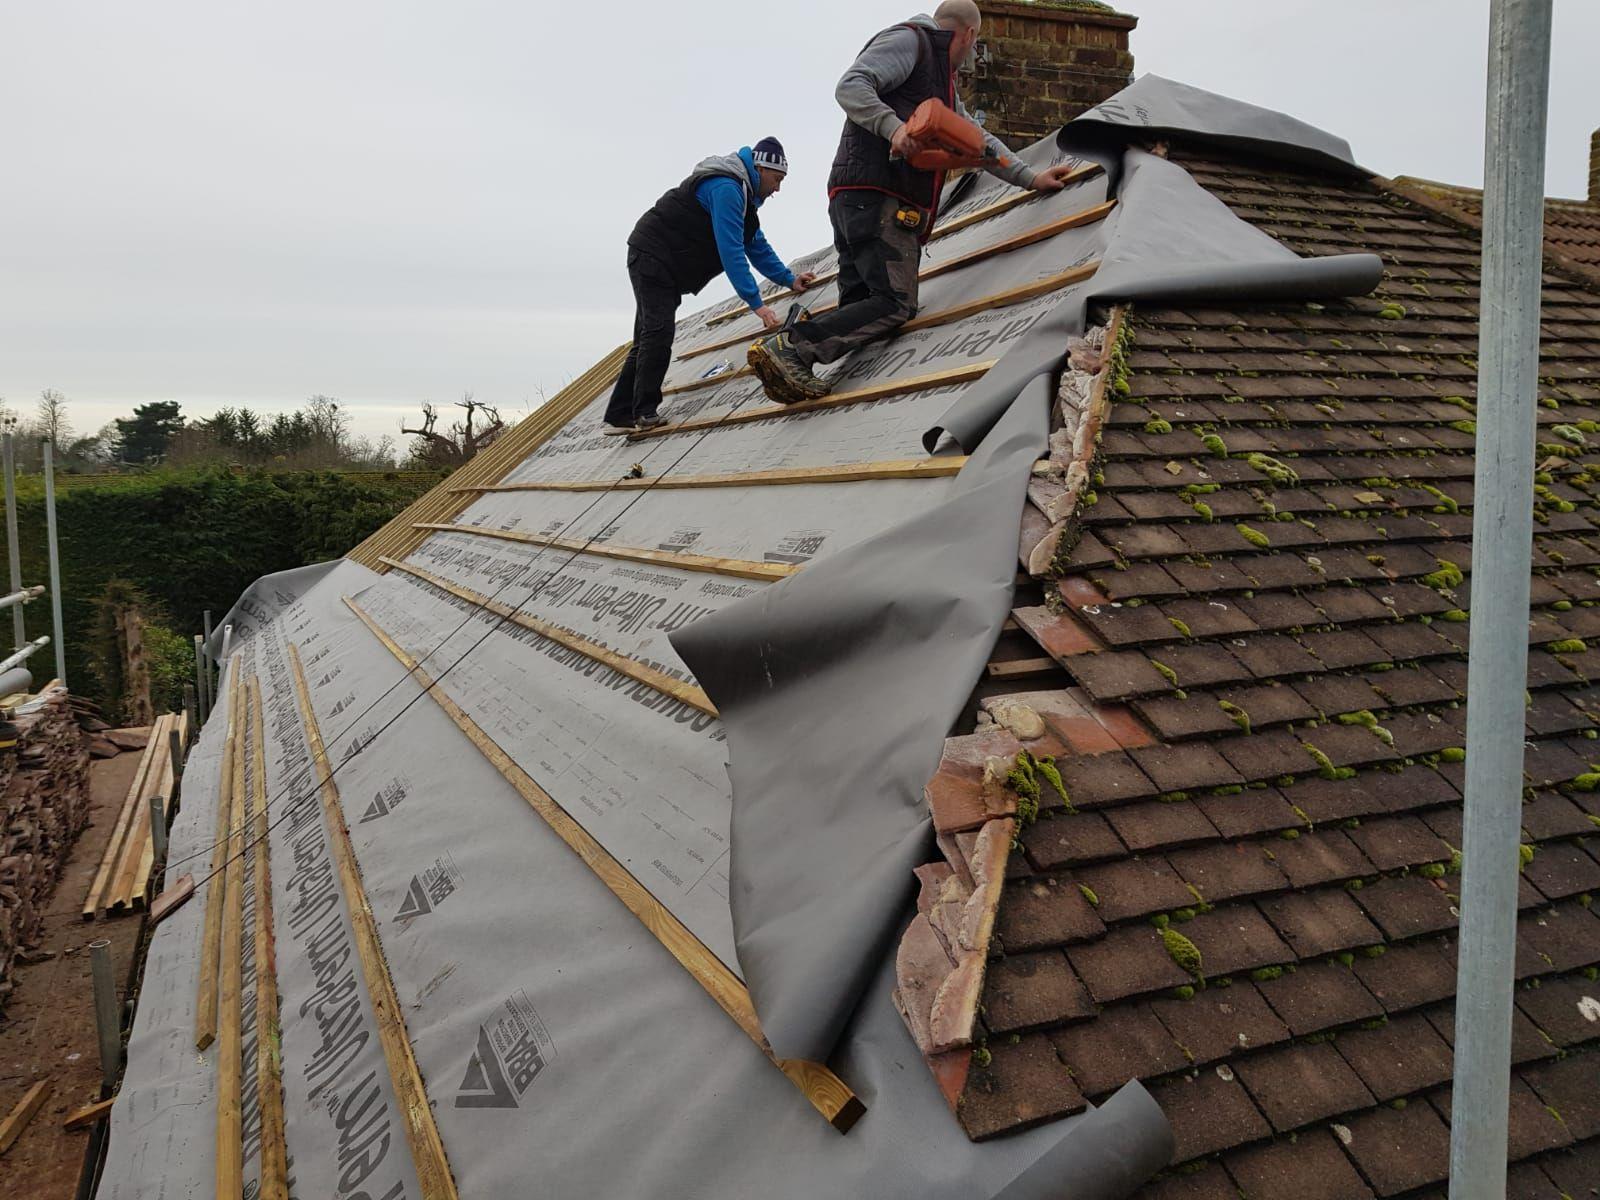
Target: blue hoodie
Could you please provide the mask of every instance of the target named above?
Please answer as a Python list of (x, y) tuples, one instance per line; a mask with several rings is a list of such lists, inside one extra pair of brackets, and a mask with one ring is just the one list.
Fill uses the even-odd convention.
[[(723, 268), (738, 295), (753, 310), (762, 306), (764, 300), (747, 264), (752, 263), (766, 278), (783, 287), (792, 287), (795, 281), (793, 274), (770, 246), (759, 229), (747, 244), (744, 240), (746, 189), (724, 174), (706, 179), (697, 186), (695, 194), (702, 207), (710, 214)], [(737, 151), (749, 177), (748, 202), (760, 208), (759, 179), (751, 148), (745, 147)]]

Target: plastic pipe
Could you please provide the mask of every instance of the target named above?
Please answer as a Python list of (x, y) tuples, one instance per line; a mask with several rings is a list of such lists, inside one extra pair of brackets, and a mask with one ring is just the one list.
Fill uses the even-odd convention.
[(1451, 1142), (1450, 1200), (1504, 1200), (1506, 1181), (1511, 1032), (1523, 774), (1527, 659), (1543, 241), (1544, 165), (1552, 16), (1552, 0), (1492, 0), (1489, 48), (1470, 633), (1467, 748)]

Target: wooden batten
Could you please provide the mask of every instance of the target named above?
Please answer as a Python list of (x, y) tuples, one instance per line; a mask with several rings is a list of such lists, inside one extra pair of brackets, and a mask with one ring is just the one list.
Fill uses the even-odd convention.
[(416, 566), (396, 560), (385, 560), (387, 565), (485, 611), (558, 643), (706, 714), (716, 717), (716, 709), (703, 689), (656, 670), (571, 631), (527, 614)]
[(245, 822), (245, 728), (248, 722), (248, 702), (245, 698), (239, 672), (235, 670), (230, 702), (234, 717), (229, 749), (233, 764), (228, 797), (229, 826), (218, 978), (217, 1100), (216, 1113), (215, 1178), (218, 1198), (243, 1195), (243, 1126), (242, 979)]
[(827, 466), (791, 468), (694, 476), (647, 476), (614, 480), (570, 480), (501, 484), (470, 489), (479, 492), (645, 490), (668, 489), (802, 485), (889, 479), (920, 479), (956, 475), (968, 460), (966, 456), (950, 455), (919, 459), (895, 460)]
[(237, 696), (230, 685), (225, 747), (222, 757), (215, 835), (206, 887), (207, 895), (198, 978), (198, 994), (196, 1012), (196, 1049), (204, 1051), (216, 1040), (218, 1026), (218, 972), (220, 960), (230, 834), (231, 803), (235, 759), (233, 749), (239, 721)]
[(108, 895), (113, 887), (116, 873), (141, 796), (154, 761), (154, 738), (144, 748), (134, 778), (125, 797), (82, 910), (83, 919), (89, 920), (104, 916), (108, 905)]
[(366, 896), (337, 787), (312, 704), (298, 648), (290, 642), (289, 653), (303, 726), (320, 786), (323, 815), (357, 949), (372, 1014), (403, 1123), (423, 1200), (458, 1200), (458, 1192), (405, 1025), (403, 1013), (389, 973), (377, 927)]
[(614, 559), (676, 568), (682, 570), (772, 582), (784, 578), (800, 570), (796, 564), (752, 561), (630, 547), (572, 538), (549, 537), (517, 531), (465, 525), (425, 523), (418, 528), (434, 532), (445, 532), (481, 537)]
[(5, 1118), (0, 1121), (0, 1155), (4, 1154), (16, 1141), (43, 1104), (52, 1087), (52, 1080), (45, 1078), (33, 1084)]
[(430, 677), (420, 665), (348, 596), (343, 602), (426, 691), (475, 748), (649, 930), (738, 1025), (799, 1088), (814, 1107), (842, 1133), (866, 1110), (844, 1082), (821, 1065), (774, 1058), (763, 1036), (749, 994), (743, 983), (621, 864), (548, 794)]
[[(893, 331), (891, 336), (960, 319), (975, 312), (1016, 302), (1087, 277), (1076, 273), (1086, 270), (1090, 276), (1099, 265), (1098, 261), (1059, 273), (1035, 284), (1014, 288), (917, 318)], [(686, 361), (753, 340), (762, 334), (759, 330), (729, 336), (685, 351), (675, 356), (677, 361)], [(1009, 242), (1000, 247), (951, 260), (948, 264), (937, 264), (922, 272), (921, 279), (928, 279), (972, 263), (1004, 249), (1017, 248)], [(1102, 219), (1111, 207), (1109, 203), (1089, 210), (1092, 222)], [(810, 311), (812, 316), (820, 316), (837, 308), (837, 304), (828, 304)], [(1041, 236), (1051, 236), (1073, 226), (1057, 222), (1052, 232)], [(1033, 237), (1029, 240), (1010, 239), (1017, 245), (1027, 245), (1041, 238)], [(662, 389), (664, 395), (683, 389), (677, 388)], [(728, 374), (713, 379), (727, 379)], [(1089, 223), (1079, 219), (1075, 224)], [(1032, 235), (1018, 235), (1026, 239)]]
[(258, 1108), (260, 1115), (260, 1200), (289, 1200), (285, 1115), (281, 1075), (281, 1027), (273, 913), (263, 711), (259, 680), (253, 675), (249, 678), (250, 720), (249, 752), (250, 758), (251, 836), (254, 842), (254, 903), (253, 956), (255, 971), (256, 1023), (256, 1077)]
[(773, 419), (849, 406), (972, 381), (986, 374), (999, 360), (983, 361), (901, 380), (896, 380), (787, 405), (777, 404), (746, 411), (733, 410), (721, 416), (692, 419), (630, 434), (628, 441), (637, 441), (674, 434), (694, 432), (738, 424)]
[[(1024, 189), (962, 218), (938, 225), (928, 239), (931, 243), (1040, 199), (1043, 194)], [(1064, 185), (1069, 187), (1102, 170), (1100, 164), (1090, 164), (1075, 170), (1066, 177)], [(708, 328), (724, 324), (747, 314), (749, 310), (743, 307), (736, 307), (707, 321)], [(763, 303), (772, 305), (799, 295), (789, 288), (781, 288), (764, 297)], [(1017, 247), (1006, 242), (974, 251), (972, 255), (982, 257)], [(1032, 241), (1041, 240), (1074, 225), (1068, 224), (1052, 229), (1059, 221), (1040, 228), (1051, 232), (1035, 232)], [(1062, 219), (1080, 225), (1100, 219), (1104, 213), (1091, 217), (1085, 216), (1091, 209)], [(817, 274), (815, 286), (821, 286), (837, 278), (837, 270)], [(921, 278), (931, 277), (927, 272)], [(1095, 208), (1108, 207), (1109, 203)]]
[(64, 1130), (73, 1131), (89, 1127), (110, 1114), (116, 1097), (112, 1097), (77, 1109), (66, 1117), (61, 1125)]

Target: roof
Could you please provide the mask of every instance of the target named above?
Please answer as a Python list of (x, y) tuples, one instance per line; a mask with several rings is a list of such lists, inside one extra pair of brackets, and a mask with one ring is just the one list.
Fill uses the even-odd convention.
[[(1141, 1200), (1440, 1195), (1447, 1172), (1471, 549), (1478, 246), (1473, 231), (1371, 183), (1176, 146), (1170, 154), (1237, 214), (1304, 255), (1372, 249), (1387, 267), (1377, 294), (1348, 302), (1130, 309), (1122, 322), (1092, 490), (1068, 521), (1049, 582), (1019, 603), (990, 675), (1020, 681), (980, 686), (974, 731), (952, 738), (927, 796), (942, 833), (1012, 818), (994, 787), (1023, 752), (1058, 769), (1062, 788), (1034, 769), (1041, 810), (1009, 857), (982, 1011), (986, 1037), (963, 1082), (935, 1057), (968, 1135), (982, 1138), (1076, 1112), (1134, 1078), (1145, 1082), (1173, 1124), (1177, 1147), (1170, 1172), (1137, 1193)], [(1600, 884), (1600, 539), (1600, 291), (1545, 275), (1538, 475), (1510, 1140), (1513, 1196), (1588, 1195), (1600, 1173), (1600, 921), (1589, 900)], [(1036, 486), (1023, 537), (1024, 562), (1049, 522), (1050, 489)]]
[[(1548, 197), (1545, 201), (1545, 241), (1549, 251), (1573, 262), (1600, 269), (1600, 198), (1582, 200)], [(1444, 206), (1481, 221), (1483, 202), (1482, 189), (1447, 184), (1403, 175), (1395, 182), (1414, 189)]]

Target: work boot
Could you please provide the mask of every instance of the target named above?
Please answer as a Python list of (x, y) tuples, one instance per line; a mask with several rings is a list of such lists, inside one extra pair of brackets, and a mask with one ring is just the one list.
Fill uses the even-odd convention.
[(636, 432), (642, 432), (660, 428), (668, 424), (668, 420), (657, 412), (638, 418), (634, 427)]
[(16, 725), (8, 721), (0, 720), (0, 752), (12, 750), (17, 746), (19, 738), (19, 731)]
[(798, 354), (788, 332), (780, 332), (755, 341), (748, 352), (747, 360), (752, 369), (761, 380), (770, 399), (781, 404), (794, 404), (827, 396), (832, 386), (817, 377), (811, 368)]
[(625, 436), (634, 433), (638, 427), (633, 424), (618, 424), (610, 422), (604, 422), (601, 432), (606, 435), (617, 436)]

